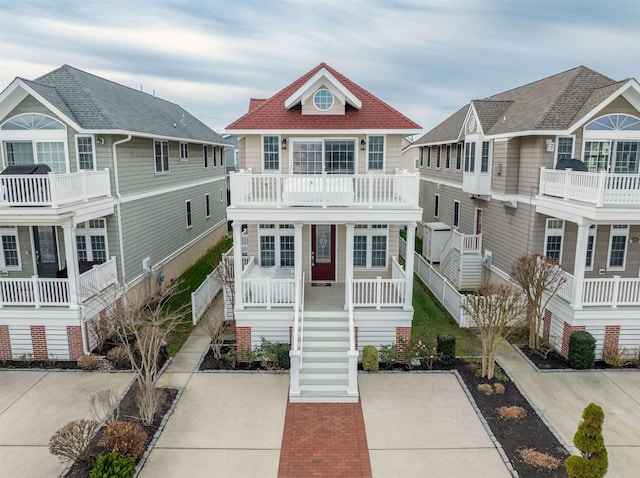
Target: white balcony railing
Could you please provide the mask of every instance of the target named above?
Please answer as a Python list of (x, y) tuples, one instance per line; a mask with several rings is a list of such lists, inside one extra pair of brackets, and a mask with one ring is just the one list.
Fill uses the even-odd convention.
[[(601, 279), (597, 278), (583, 279), (583, 286), (581, 304), (573, 304), (575, 306), (608, 306), (612, 307), (625, 306), (640, 306), (640, 278), (621, 278), (619, 275), (612, 278), (607, 278)], [(575, 280), (573, 275), (565, 272), (567, 280), (559, 289), (558, 295), (571, 303), (573, 303)]]
[(109, 169), (98, 171), (84, 171), (66, 174), (49, 173), (45, 175), (0, 175), (0, 205), (11, 206), (49, 206), (56, 207), (66, 204), (84, 201), (94, 198), (110, 196), (110, 188)]
[(379, 175), (375, 174), (361, 175), (299, 175), (295, 174), (283, 175), (252, 174), (250, 170), (230, 175), (231, 206), (272, 207), (301, 206), (358, 206), (371, 208), (389, 206), (418, 207), (419, 176), (398, 170), (392, 175)]
[(565, 170), (550, 170), (542, 167), (540, 179), (540, 195), (556, 197), (567, 200), (575, 200), (592, 204), (598, 207), (611, 206), (640, 205), (640, 174), (613, 174), (604, 172), (594, 173), (573, 171), (569, 169)]
[(374, 279), (353, 279), (353, 304), (357, 307), (374, 307), (377, 309), (384, 307), (401, 307), (405, 305), (404, 295), (405, 296), (406, 279), (402, 278), (396, 279), (384, 279), (378, 277)]
[[(30, 306), (38, 308), (42, 306), (67, 306), (76, 303), (77, 299), (71, 297), (68, 278), (41, 278), (37, 276), (29, 278), (0, 278), (0, 308), (4, 306)], [(117, 281), (117, 274), (115, 257), (95, 267), (79, 276), (79, 299), (83, 301)]]

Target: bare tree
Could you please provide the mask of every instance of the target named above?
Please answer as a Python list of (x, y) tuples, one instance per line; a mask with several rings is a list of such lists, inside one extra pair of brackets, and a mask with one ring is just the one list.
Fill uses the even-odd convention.
[(235, 311), (235, 292), (234, 269), (234, 259), (232, 255), (228, 254), (223, 254), (220, 262), (213, 272), (213, 277), (222, 285), (225, 300), (229, 300), (232, 312)]
[(566, 277), (558, 262), (550, 258), (546, 258), (539, 254), (522, 255), (512, 266), (511, 277), (522, 289), (527, 301), (527, 321), (529, 325), (529, 347), (537, 351), (540, 347), (540, 331), (544, 317), (544, 312), (549, 302), (566, 281)]
[(222, 356), (222, 348), (224, 341), (225, 324), (224, 321), (224, 313), (217, 310), (210, 310), (204, 319), (203, 328), (211, 338), (211, 349), (216, 360), (221, 360)]
[(478, 290), (475, 294), (467, 296), (463, 304), (463, 308), (471, 317), (475, 325), (480, 329), (482, 345), (482, 376), (490, 379), (494, 377), (495, 359), (498, 346), (503, 339), (507, 337), (509, 333), (522, 319), (526, 305), (521, 291), (513, 287), (505, 285), (488, 285)]

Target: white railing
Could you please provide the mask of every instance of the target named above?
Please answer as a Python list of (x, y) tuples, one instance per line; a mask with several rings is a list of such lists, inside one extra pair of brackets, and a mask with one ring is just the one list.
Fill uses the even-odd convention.
[(61, 279), (39, 278), (37, 275), (30, 278), (18, 279), (0, 278), (0, 307), (8, 305), (11, 306), (34, 306), (37, 308), (43, 305), (55, 305), (66, 306), (71, 304), (68, 279)]
[(593, 204), (599, 207), (614, 205), (640, 205), (640, 174), (620, 174), (601, 172), (597, 173), (581, 172), (569, 170), (551, 170), (541, 167), (540, 184), (540, 194), (570, 200), (576, 200)]
[(583, 286), (581, 302), (578, 304), (574, 303), (575, 280), (573, 275), (565, 272), (566, 282), (562, 285), (558, 291), (558, 295), (575, 306), (608, 306), (612, 307), (623, 306), (636, 306), (640, 305), (640, 278), (621, 278), (619, 275), (612, 278), (587, 278), (583, 280)]
[(481, 253), (482, 247), (482, 234), (463, 234), (456, 230), (453, 230), (451, 234), (441, 249), (441, 263), (443, 263), (449, 253), (453, 249), (457, 250), (464, 254), (477, 254)]
[(353, 279), (353, 305), (360, 307), (374, 307), (377, 309), (384, 307), (400, 307), (405, 305), (404, 296), (405, 295), (406, 279), (383, 279), (381, 276), (374, 279)]
[(217, 270), (225, 265), (222, 261), (205, 279), (191, 295), (192, 321), (195, 326), (197, 324), (213, 300), (222, 288), (222, 283), (217, 279), (218, 275)]
[(242, 289), (243, 304), (246, 306), (264, 306), (269, 309), (274, 306), (293, 306), (295, 302), (295, 279), (278, 279), (268, 278), (266, 279), (243, 279), (241, 283)]
[(79, 295), (82, 300), (90, 297), (103, 290), (110, 285), (117, 282), (117, 277), (116, 258), (114, 257), (101, 264), (95, 265), (89, 270), (79, 275)]
[(274, 175), (252, 174), (250, 170), (230, 175), (231, 206), (270, 206), (274, 207), (293, 206), (347, 206), (378, 207), (391, 206), (418, 207), (419, 176), (398, 170), (392, 175), (329, 175), (325, 174), (313, 175)]
[(49, 173), (45, 175), (0, 175), (0, 204), (11, 206), (50, 206), (55, 207), (70, 203), (84, 201), (94, 198), (110, 196), (110, 188), (109, 169), (99, 171), (84, 171), (66, 174)]
[(391, 260), (392, 262), (392, 279), (400, 279), (405, 280), (406, 278), (406, 273), (402, 266), (400, 264), (395, 256), (393, 256)]

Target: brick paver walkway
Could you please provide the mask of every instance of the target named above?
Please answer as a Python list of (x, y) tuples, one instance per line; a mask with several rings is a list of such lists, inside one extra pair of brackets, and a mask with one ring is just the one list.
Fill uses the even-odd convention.
[(372, 476), (361, 403), (346, 404), (338, 403), (288, 403), (286, 413), (278, 476), (280, 478), (321, 477), (339, 477), (368, 478)]

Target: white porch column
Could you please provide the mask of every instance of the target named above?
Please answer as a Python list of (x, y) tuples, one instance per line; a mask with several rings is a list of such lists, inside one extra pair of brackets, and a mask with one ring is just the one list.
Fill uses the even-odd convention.
[(232, 225), (233, 236), (234, 266), (234, 290), (235, 308), (239, 310), (243, 310), (242, 280), (242, 240), (241, 236), (242, 224), (238, 223), (235, 220)]
[(574, 286), (573, 305), (575, 309), (582, 309), (582, 304), (583, 284), (586, 265), (587, 248), (589, 233), (589, 229), (591, 224), (587, 222), (583, 222), (582, 224), (578, 224), (578, 228), (576, 240), (574, 271)]
[[(294, 270), (295, 278), (302, 280), (302, 268), (303, 264), (302, 259), (302, 252), (303, 248), (302, 239), (302, 229), (303, 225), (300, 223), (295, 223), (294, 226)], [(301, 283), (301, 286), (304, 287), (304, 284)]]
[(346, 263), (345, 272), (345, 302), (344, 309), (347, 310), (349, 305), (348, 302), (348, 284), (351, 279), (353, 279), (353, 256), (354, 238), (354, 234), (355, 224), (346, 224), (346, 244), (345, 259)]
[[(75, 236), (76, 226), (70, 222), (62, 225), (63, 230), (65, 254), (69, 287), (70, 305), (70, 309), (79, 309), (80, 298), (79, 297), (79, 272), (77, 254), (77, 246)], [(84, 291), (87, 292), (95, 292), (93, 291)]]
[(416, 227), (416, 223), (414, 222), (407, 225), (407, 232), (405, 266), (406, 287), (405, 290), (405, 302), (404, 309), (409, 311), (412, 307), (413, 279), (415, 241)]

